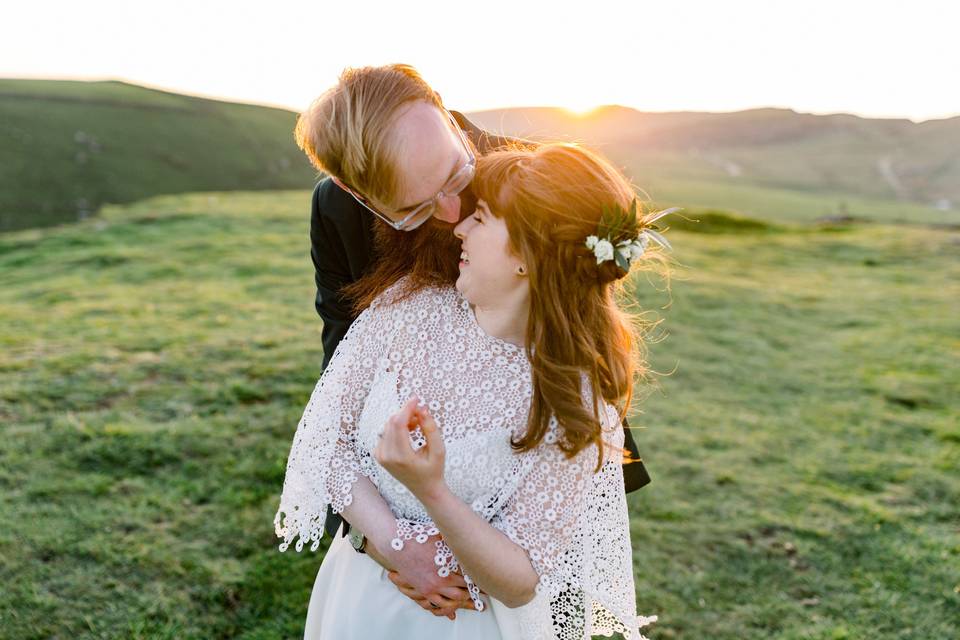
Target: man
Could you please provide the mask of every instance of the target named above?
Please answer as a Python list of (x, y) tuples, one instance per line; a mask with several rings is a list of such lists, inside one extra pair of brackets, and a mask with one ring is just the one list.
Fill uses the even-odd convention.
[[(345, 70), (337, 85), (317, 99), (297, 120), (296, 141), (317, 168), (329, 174), (314, 189), (311, 216), (311, 250), (317, 289), (315, 306), (323, 321), (324, 368), (357, 315), (358, 301), (364, 301), (364, 280), (377, 270), (397, 277), (415, 266), (455, 279), (459, 245), (452, 233), (453, 225), (474, 211), (475, 201), (469, 189), (477, 156), (508, 144), (535, 144), (490, 135), (473, 126), (462, 114), (446, 111), (439, 97), (412, 67), (403, 64)], [(383, 501), (364, 496), (363, 504), (377, 503), (377, 507), (353, 515), (355, 530), (350, 536), (356, 550), (367, 553), (388, 570), (397, 587), (428, 611), (453, 618), (457, 607), (473, 608), (463, 578), (457, 574), (442, 578), (436, 574), (432, 544), (405, 545), (401, 552), (391, 548), (393, 516)], [(650, 482), (625, 423), (625, 444), (633, 459), (624, 466), (625, 485), (630, 492)], [(351, 525), (328, 509), (325, 530), (333, 537), (342, 523), (345, 536)]]

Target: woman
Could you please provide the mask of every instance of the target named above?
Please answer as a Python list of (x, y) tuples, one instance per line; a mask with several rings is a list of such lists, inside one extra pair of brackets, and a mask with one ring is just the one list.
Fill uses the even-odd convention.
[(646, 250), (649, 238), (669, 247), (648, 225), (668, 211), (638, 219), (634, 192), (624, 177), (602, 158), (577, 146), (556, 144), (529, 151), (499, 151), (480, 159), (474, 188), (480, 200), (476, 214), (456, 226), (463, 250), (456, 287), (426, 286), (409, 277), (389, 284), (351, 327), (314, 390), (294, 437), (276, 527), (284, 551), (298, 535), (297, 550), (308, 540), (317, 549), (327, 504), (348, 518), (353, 498), (380, 495), (395, 516), (394, 548), (426, 542), (439, 533), (435, 558), (439, 574), (462, 573), (476, 608), (448, 620), (426, 614), (389, 582), (384, 569), (337, 536), (326, 554), (311, 597), (306, 633), (307, 638), (583, 638), (615, 632), (641, 639), (638, 629), (654, 619), (636, 616), (631, 548), (621, 465), (624, 435), (619, 422), (628, 408), (636, 366), (632, 331), (614, 301), (616, 285), (642, 257), (650, 265), (663, 256)]

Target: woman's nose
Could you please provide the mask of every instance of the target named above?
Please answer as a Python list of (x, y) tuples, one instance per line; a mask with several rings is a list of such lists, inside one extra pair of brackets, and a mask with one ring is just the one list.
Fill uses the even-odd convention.
[(460, 218), (460, 199), (458, 195), (444, 195), (439, 201), (434, 217), (449, 223), (457, 223)]
[(473, 216), (466, 216), (454, 229), (454, 234), (459, 240), (464, 240), (468, 232), (469, 228), (473, 223)]

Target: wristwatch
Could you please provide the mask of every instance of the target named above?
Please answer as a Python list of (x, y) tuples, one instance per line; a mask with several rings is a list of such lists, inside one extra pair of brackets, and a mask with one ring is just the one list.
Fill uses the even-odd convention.
[(353, 548), (360, 553), (365, 553), (365, 548), (367, 541), (366, 537), (359, 530), (352, 526), (348, 534), (349, 539)]

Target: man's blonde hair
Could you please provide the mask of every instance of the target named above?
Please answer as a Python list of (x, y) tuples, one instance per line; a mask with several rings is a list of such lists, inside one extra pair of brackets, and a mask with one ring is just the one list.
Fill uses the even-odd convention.
[(319, 170), (337, 178), (372, 201), (393, 208), (400, 206), (397, 199), (400, 186), (395, 169), (401, 153), (389, 132), (401, 107), (413, 101), (422, 100), (443, 109), (440, 97), (412, 66), (401, 63), (375, 67), (348, 68), (343, 71), (337, 84), (319, 97), (299, 116), (294, 132), (297, 144)]

